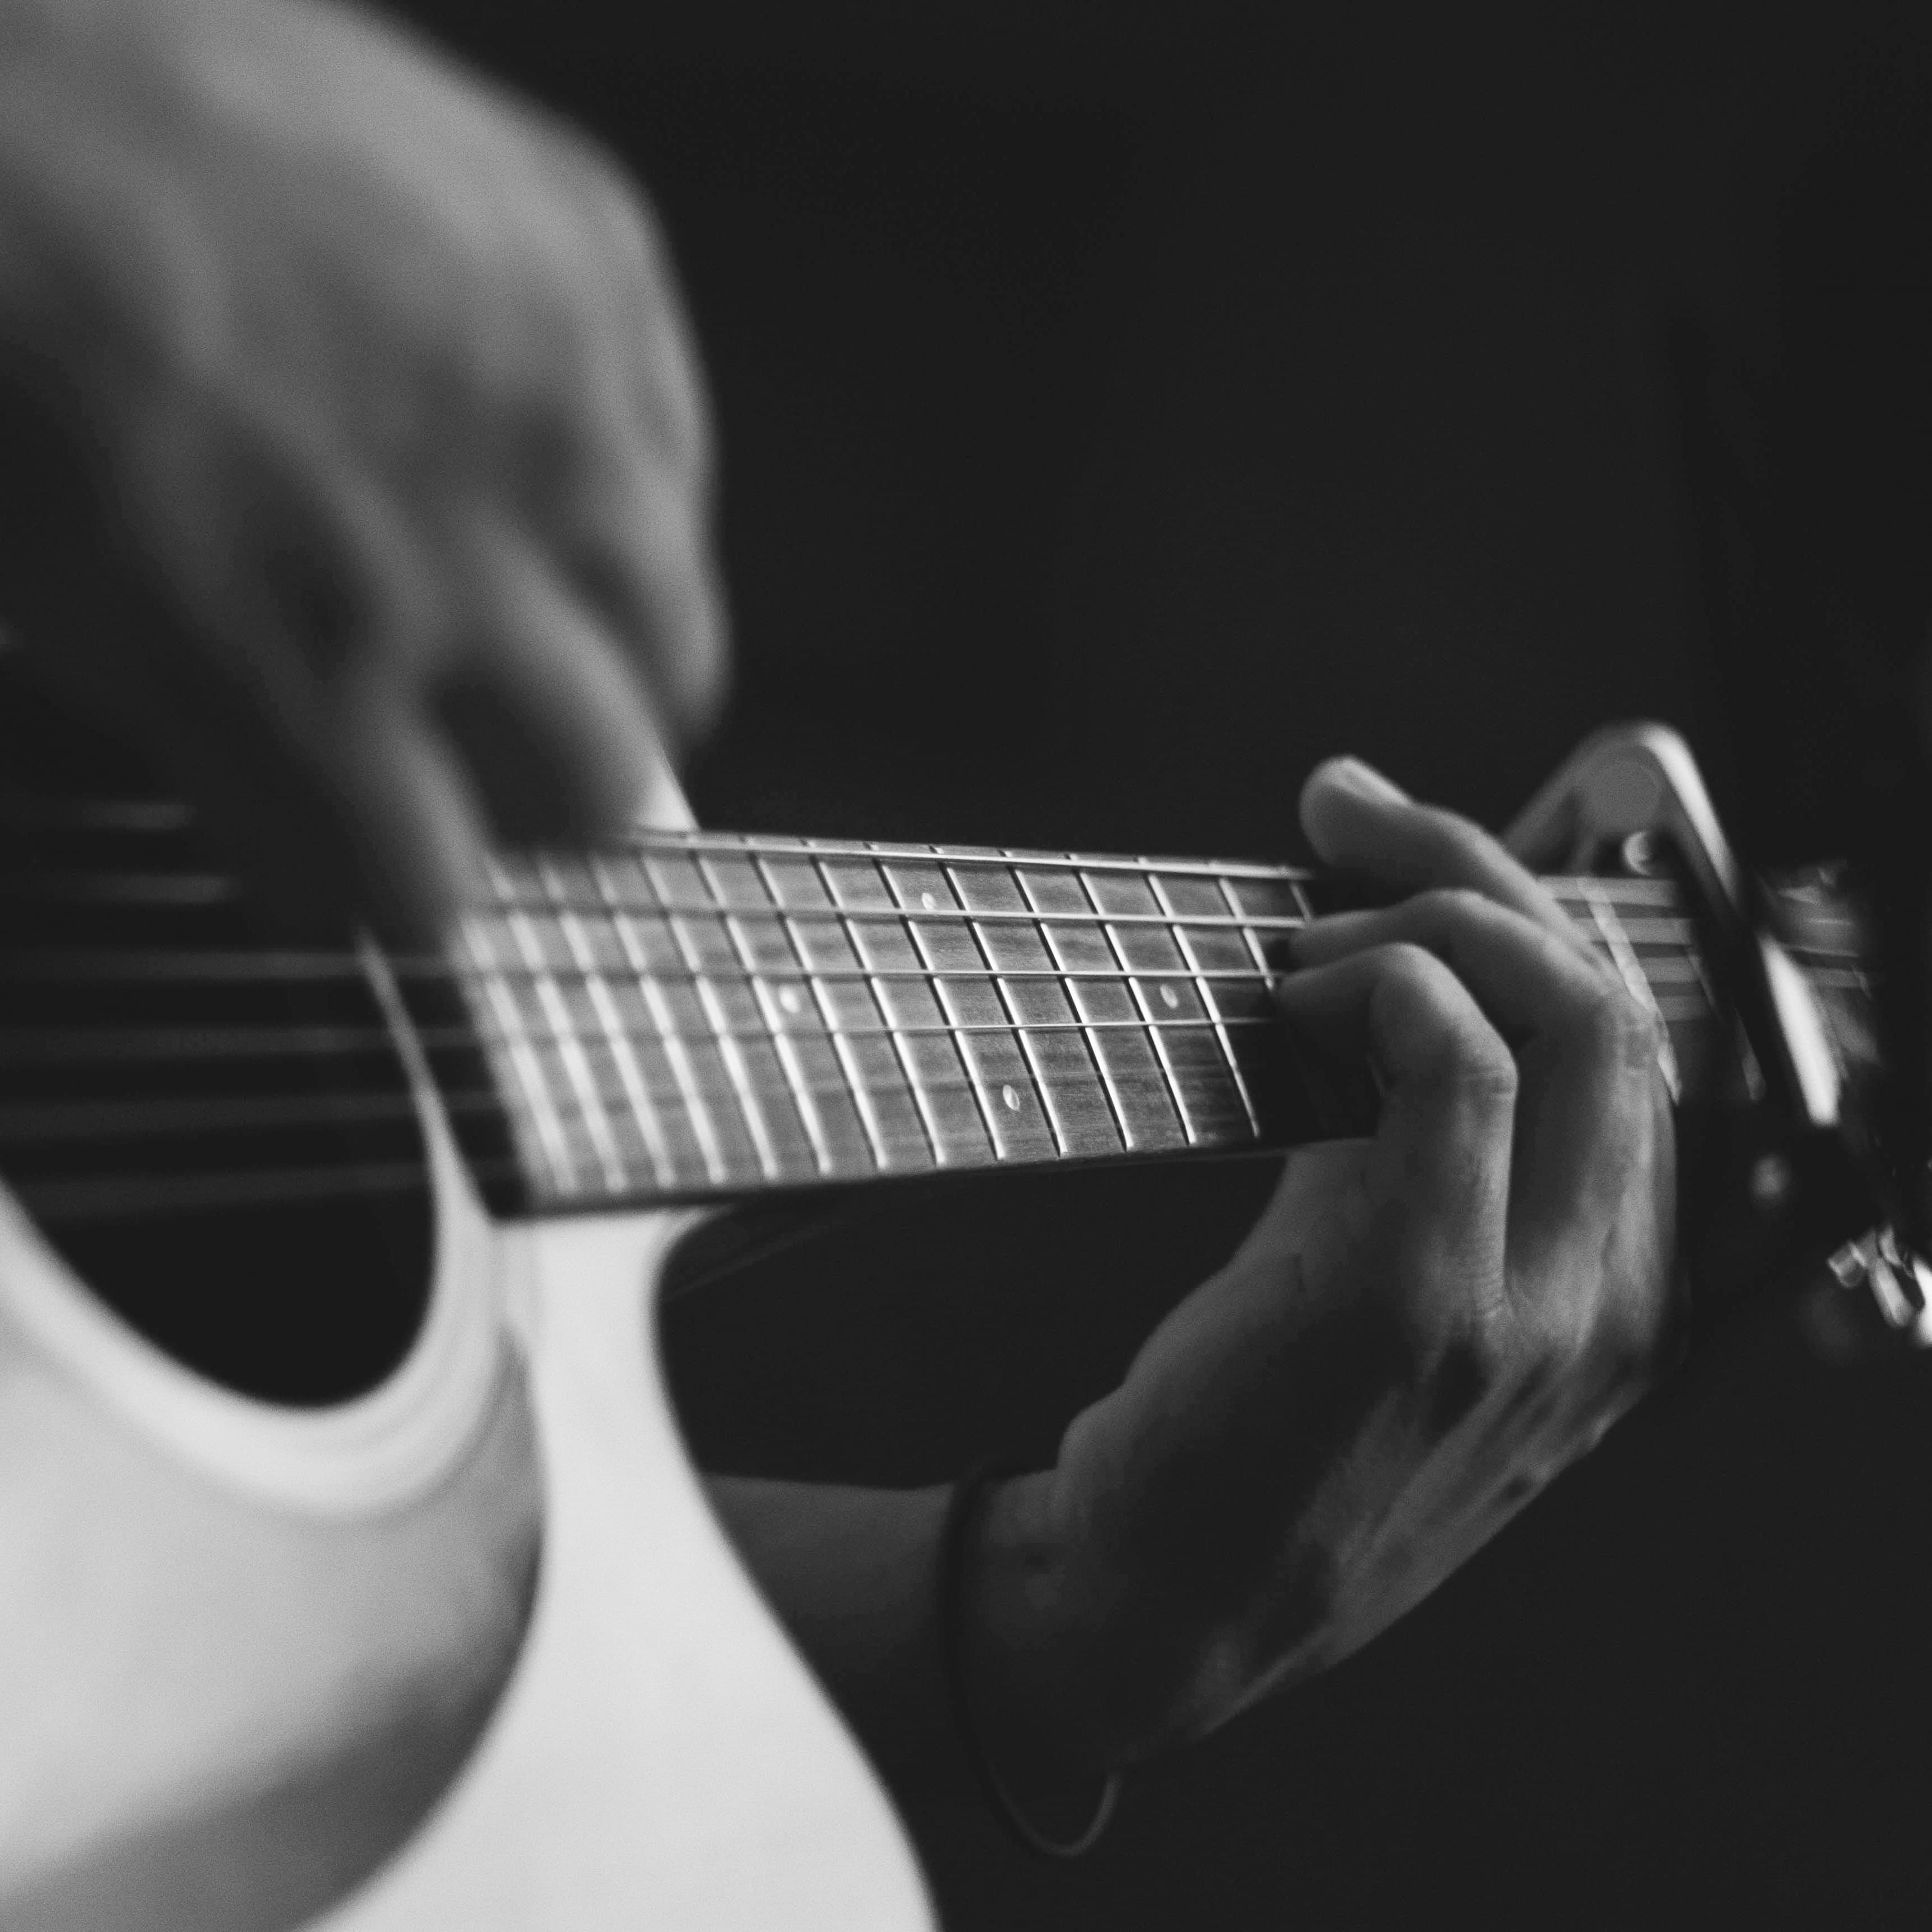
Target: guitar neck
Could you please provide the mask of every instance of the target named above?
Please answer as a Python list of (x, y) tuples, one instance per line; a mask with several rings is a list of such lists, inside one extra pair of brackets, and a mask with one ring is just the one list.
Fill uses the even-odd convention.
[[(692, 834), (654, 834), (598, 856), (502, 860), (493, 866), (491, 901), (466, 923), (458, 962), (463, 998), (483, 1047), (514, 1150), (513, 1210), (547, 1211), (705, 1198), (932, 1171), (1282, 1148), (1335, 1130), (1332, 1096), (1311, 1085), (1272, 1012), (1282, 942), (1322, 902), (1317, 876), (1269, 865)], [(1667, 1027), (1670, 1078), (1693, 1101), (1724, 1076), (1725, 1033), (1677, 885), (1652, 878), (1546, 881), (1587, 938)]]

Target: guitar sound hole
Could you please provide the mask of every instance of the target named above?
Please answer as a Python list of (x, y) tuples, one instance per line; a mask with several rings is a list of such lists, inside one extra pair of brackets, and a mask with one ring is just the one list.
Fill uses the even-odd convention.
[(184, 1366), (240, 1393), (279, 1404), (314, 1407), (344, 1402), (382, 1384), (404, 1359), (424, 1319), (433, 1260), (433, 1212), (422, 1136), (407, 1079), (376, 995), (343, 938), (266, 934), (189, 813), (168, 801), (124, 747), (74, 722), (34, 688), (16, 654), (0, 653), (0, 1173), (80, 1280), (140, 1334)]
[(332, 1406), (378, 1388), (403, 1360), (420, 1327), (427, 1300), (433, 1220), (426, 1189), (410, 1196), (334, 1203), (160, 1214), (92, 1225), (42, 1222), (54, 1246), (89, 1287), (152, 1343), (196, 1372), (236, 1391), (271, 1403), (300, 1407)]

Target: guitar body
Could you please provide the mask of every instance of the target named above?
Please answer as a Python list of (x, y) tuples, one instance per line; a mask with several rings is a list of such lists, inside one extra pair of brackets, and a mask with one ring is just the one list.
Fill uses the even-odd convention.
[[(172, 808), (76, 804), (145, 785), (123, 750), (74, 726), (0, 655), (8, 801), (0, 816), (1, 968), (15, 968), (4, 1009), (0, 1204), (0, 1923), (13, 1932), (631, 1932), (776, 1925), (903, 1932), (932, 1922), (917, 1870), (872, 1774), (765, 1610), (716, 1522), (682, 1445), (658, 1372), (653, 1303), (661, 1269), (700, 1215), (690, 1208), (510, 1221), (491, 1216), (395, 982), (370, 954), (316, 1009), (247, 983), (198, 984), (189, 962), (259, 944), (226, 882), (207, 879)], [(172, 1043), (236, 1024), (274, 1029), (320, 1018), (374, 1040), (342, 1080), (308, 1048), (263, 1067), (208, 1060), (104, 1064), (90, 1048), (141, 1024)], [(153, 1198), (98, 1223), (48, 1213), (48, 1184), (94, 1186), (103, 1160)], [(156, 982), (16, 970), (81, 946), (88, 960), (161, 967)], [(407, 1173), (407, 1212), (364, 1213), (358, 1180), (388, 1161)], [(320, 1199), (246, 1204), (293, 1164), (331, 1184)], [(179, 1212), (206, 1167), (243, 1172), (233, 1202)], [(332, 1359), (341, 1334), (376, 1337), (360, 1370)], [(673, 790), (650, 804), (656, 822), (688, 823)], [(62, 1138), (76, 1109), (110, 1136)], [(345, 1139), (336, 1118), (376, 1124)]]
[[(10, 693), (0, 832), (0, 1924), (22, 1932), (729, 1932), (751, 1926), (913, 1932), (933, 1922), (917, 1870), (874, 1776), (756, 1598), (690, 1468), (659, 1376), (653, 1300), (668, 1260), (701, 1210), (638, 1205), (981, 1168), (1279, 1150), (1365, 1124), (1292, 1066), (1273, 1013), (1269, 948), (1310, 914), (1304, 875), (1262, 865), (652, 832), (610, 852), (502, 861), (450, 958), (395, 960), (261, 934), (180, 808), (124, 790)], [(1667, 1030), (1665, 1070), (1684, 1118), (1755, 1121), (1732, 1166), (1748, 1180), (1770, 1147), (1798, 1173), (1837, 1103), (1824, 1084), (1863, 1027), (1864, 980), (1816, 947), (1804, 974), (1754, 936), (1774, 1018), (1746, 1054), (1700, 950), (1700, 908), (1731, 904), (1734, 871), (1675, 741), (1626, 730), (1594, 740), (1529, 814), (1519, 847), (1576, 875), (1546, 883)], [(1804, 1100), (1811, 1141), (1768, 1141), (1778, 1088)], [(1755, 1208), (1767, 1244), (1789, 1251), (1798, 1225)]]
[(0, 1644), (18, 1665), (0, 1685), (0, 1922), (18, 1928), (263, 1928), (320, 1921), (336, 1932), (388, 1928), (915, 1928), (928, 1922), (920, 1880), (872, 1774), (754, 1597), (686, 1463), (655, 1368), (651, 1307), (656, 1274), (693, 1216), (669, 1211), (497, 1228), (478, 1205), (424, 1088), (438, 1210), (436, 1280), (418, 1344), (384, 1388), (340, 1411), (284, 1412), (199, 1382), (107, 1314), (10, 1200), (0, 1216)]

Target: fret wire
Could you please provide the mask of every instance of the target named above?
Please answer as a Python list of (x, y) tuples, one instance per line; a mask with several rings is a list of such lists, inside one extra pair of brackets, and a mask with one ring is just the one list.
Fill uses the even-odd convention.
[[(1224, 1025), (1221, 1024), (1218, 1009), (1209, 996), (1204, 976), (1198, 970), (1198, 958), (1185, 926), (1177, 922), (1173, 927), (1174, 938), (1184, 960), (1194, 971), (1197, 995), (1204, 1011), (1216, 1019), (1216, 1036), (1252, 1132), (1258, 1138), (1261, 1133), (1260, 1120)], [(1173, 913), (1172, 901), (1158, 874), (1150, 874), (1149, 884), (1158, 904), (1171, 916)], [(1252, 940), (1245, 922), (1237, 919), (1235, 922), (1247, 940)], [(1226, 902), (1226, 880), (1216, 880), (1217, 889)]]
[[(1095, 920), (1120, 968), (1130, 996), (1143, 1016), (1139, 1022), (1097, 1022), (1099, 1026), (1139, 1024), (1147, 1030), (1168, 1090), (1175, 1117), (1190, 1145), (1199, 1144), (1201, 1138), (1190, 1106), (1184, 1096), (1171, 1052), (1161, 1032), (1165, 1025), (1198, 1024), (1196, 1022), (1160, 1022), (1154, 1019), (1111, 922), (1103, 918)], [(1090, 885), (1080, 872), (1073, 873), (1088, 904), (1100, 910)]]
[[(810, 1084), (798, 1059), (796, 1045), (783, 1028), (775, 1022), (765, 998), (765, 986), (770, 974), (757, 968), (739, 926), (736, 908), (721, 912), (721, 921), (745, 971), (772, 1044), (772, 1048), (796, 1108), (817, 1170), (822, 1174), (834, 1172), (829, 1136), (814, 1100), (809, 1096)], [(706, 870), (705, 875), (722, 905), (724, 898), (715, 874)], [(776, 922), (778, 932), (790, 942), (790, 933), (782, 917)], [(794, 961), (799, 964), (795, 946), (792, 950)]]
[(671, 1023), (674, 1017), (661, 987), (655, 982), (647, 968), (646, 955), (631, 916), (620, 908), (606, 864), (594, 853), (588, 860), (593, 881), (605, 904), (620, 944), (637, 978), (640, 994), (654, 1022), (710, 1180), (722, 1184), (729, 1172), (718, 1126), (704, 1101), (682, 1039)]
[[(1064, 1156), (1072, 1151), (1048, 1093), (1046, 1071), (1004, 980), (1006, 976), (994, 970), (992, 952), (983, 933), (970, 925), (967, 929), (988, 969), (995, 997), (1002, 1009), (1013, 1021), (1017, 1047), (1032, 1078), (1042, 1118), (1059, 1155)], [(963, 908), (967, 900), (949, 862), (937, 868)], [(998, 863), (1011, 874), (1004, 860), (982, 862), (987, 864)], [(1030, 969), (1028, 977), (1041, 976), (1040, 969)], [(1067, 1001), (1068, 1011), (1072, 1010), (1070, 1000)], [(1012, 880), (1017, 893), (1017, 878)], [(1046, 956), (1042, 937), (1042, 951)]]
[(820, 1088), (810, 1079), (800, 1060), (796, 1038), (788, 1030), (773, 1025), (770, 1033), (774, 1052), (786, 1080), (819, 1172), (827, 1174), (836, 1171), (830, 1139), (816, 1096), (821, 1090), (829, 1093), (835, 1090)]
[[(893, 1168), (878, 1106), (878, 1097), (865, 1076), (845, 1033), (827, 1024), (826, 1032), (872, 1148), (875, 1164), (883, 1172)], [(912, 1115), (935, 1166), (938, 1164), (938, 1155), (929, 1138), (927, 1122), (915, 1096), (908, 1089), (908, 1099), (912, 1104)], [(896, 1046), (893, 1051), (893, 1065), (901, 1066)], [(820, 1010), (822, 1019), (825, 1012), (822, 1003)]]
[[(1090, 1025), (1082, 1028), (1085, 1045), (1112, 1114), (1123, 1150), (1136, 1146), (1136, 1137), (1113, 1071)], [(1048, 916), (1040, 910), (1036, 896), (1026, 886), (1021, 872), (1024, 856), (1007, 851), (1002, 858), (1017, 892), (1031, 906), (1042, 957), (1057, 962), (1060, 956), (1048, 932)], [(1069, 1010), (1079, 1017), (1082, 1004), (1073, 998), (1072, 982), (1077, 978), (1102, 976), (1054, 970), (1051, 975), (1060, 983)], [(1030, 978), (1036, 976), (1033, 970), (1025, 969), (1012, 976)]]
[[(874, 1009), (886, 1024), (884, 1028), (906, 1083), (932, 1153), (935, 1168), (946, 1166), (946, 1139), (940, 1130), (931, 1094), (920, 1076), (916, 1060), (906, 1042), (905, 1031), (891, 1023), (892, 1007), (884, 995), (878, 975), (869, 976), (868, 993)], [(833, 907), (846, 949), (863, 965), (865, 954), (858, 944), (850, 908), (843, 905), (825, 864), (825, 855), (813, 854), (812, 868), (830, 907)], [(856, 1036), (859, 1030), (838, 1028), (839, 1034)], [(965, 1072), (963, 1055), (960, 1056), (962, 1070)]]
[[(995, 1100), (989, 1084), (981, 1079), (973, 1055), (956, 1039), (953, 1048), (978, 1114), (981, 1131), (994, 1162), (1001, 1160), (1001, 1129), (994, 1114)], [(955, 1009), (941, 992), (934, 995), (934, 1004), (951, 1031), (963, 1037), (970, 1034), (996, 1034), (1011, 1029), (993, 1022), (956, 1022), (950, 1017)], [(929, 946), (920, 924), (913, 922), (914, 908), (903, 908), (908, 916), (907, 931), (909, 944), (925, 965), (926, 977), (942, 969), (932, 968)], [(890, 857), (925, 858), (924, 854), (907, 854), (884, 851), (869, 855), (872, 868), (887, 896), (896, 896), (896, 890), (882, 861)], [(967, 940), (984, 965), (987, 956), (963, 908), (937, 908), (953, 922), (964, 920)], [(950, 968), (974, 983), (984, 985), (988, 975), (982, 970)], [(922, 906), (916, 913), (919, 922), (932, 922), (934, 914)], [(1000, 1011), (1007, 1010), (1005, 1002), (995, 989), (994, 1000)], [(1043, 1100), (1039, 1102), (1042, 1118), (1048, 1118)], [(1030, 1074), (1031, 1060), (1022, 1053), (1022, 1057)], [(1049, 1118), (1048, 1132), (1053, 1136)]]
[(560, 927), (586, 986), (586, 994), (604, 1032), (605, 1043), (629, 1106), (632, 1117), (660, 1185), (671, 1186), (675, 1172), (664, 1124), (659, 1120), (632, 1043), (612, 999), (608, 976), (598, 970), (584, 920), (578, 911), (564, 909), (562, 883), (548, 861), (540, 862), (540, 874), (558, 905)]
[[(850, 968), (809, 968), (808, 983), (816, 1012), (830, 1040), (872, 1148), (874, 1161), (881, 1171), (896, 1171), (898, 1164), (880, 1107), (884, 1087), (867, 1078), (856, 1050), (842, 1031), (838, 1012), (824, 982), (856, 980), (864, 987), (865, 1001), (874, 1012), (880, 1011), (877, 991), (860, 963)], [(906, 1077), (903, 1058), (896, 1042), (887, 1048), (905, 1096), (910, 1124), (919, 1137), (920, 1150), (935, 1168), (941, 1158), (923, 1107)], [(838, 943), (856, 962), (860, 957), (852, 948), (850, 931), (839, 920), (835, 896), (821, 865), (814, 863), (808, 870), (822, 900), (824, 917), (836, 932)], [(794, 954), (804, 963), (809, 957), (795, 915), (788, 909), (784, 923)], [(778, 891), (767, 871), (767, 886), (776, 903)]]
[[(1250, 955), (1264, 981), (1270, 988), (1275, 981), (1288, 976), (1269, 968), (1261, 941), (1252, 928), (1244, 926), (1243, 935)], [(1218, 881), (1222, 897), (1232, 909), (1238, 909), (1226, 879)], [(1298, 906), (1305, 915), (1308, 909), (1306, 897), (1298, 884), (1292, 886)]]
[[(1130, 1124), (1126, 1109), (1115, 1078), (1090, 1024), (1082, 1028), (1086, 1046), (1112, 1111), (1124, 1150), (1134, 1147), (1136, 1136)], [(1078, 1014), (1078, 1004), (1072, 1000), (1070, 982), (1067, 998), (1070, 1010)], [(1046, 921), (1043, 916), (1040, 922), (1042, 946), (1046, 946)], [(1052, 956), (1051, 947), (1047, 946), (1048, 956)]]
[[(1586, 890), (1582, 898), (1618, 974), (1629, 992), (1655, 1017), (1658, 1016), (1658, 1001), (1644, 969), (1606, 903)], [(1681, 1100), (1682, 1090), (1681, 1071), (1667, 1028), (1660, 1029), (1657, 1055), (1658, 1065), (1673, 1104)]]
[(561, 1121), (553, 1114), (546, 1082), (522, 1026), (508, 986), (486, 976), (494, 950), (478, 923), (466, 926), (465, 939), (486, 973), (483, 995), (496, 1017), (502, 1043), (524, 1094), (539, 1144), (550, 1166), (554, 1185), (566, 1195), (575, 1192), (575, 1168)]
[(579, 1097), (583, 1130), (610, 1190), (620, 1190), (626, 1177), (612, 1126), (604, 1111), (585, 1049), (585, 1040), (578, 1034), (556, 982), (544, 968), (542, 949), (530, 914), (518, 912), (506, 920), (515, 943), (524, 956), (539, 1010), (548, 1022), (566, 1079)]
[[(832, 1133), (814, 1096), (818, 1090), (806, 1074), (800, 1048), (805, 1034), (787, 1028), (775, 1012), (768, 974), (750, 966), (752, 917), (760, 919), (784, 941), (786, 926), (775, 903), (736, 904), (718, 862), (740, 856), (735, 853), (715, 851), (696, 854), (696, 868), (716, 907), (715, 916), (734, 957), (743, 970), (754, 1018), (763, 1027), (764, 1052), (758, 1052), (757, 1035), (741, 1053), (757, 1106), (771, 1135), (774, 1158), (782, 1173), (790, 1173), (803, 1162), (818, 1175), (835, 1172)], [(768, 1056), (777, 1078), (768, 1082), (759, 1072)], [(747, 860), (745, 868), (755, 878), (757, 869)]]
[(1719, 1010), (1717, 994), (1708, 976), (1701, 948), (1694, 944), (1679, 942), (1678, 950), (1688, 964), (1704, 1000), (1714, 1015)]
[[(739, 1041), (749, 1036), (729, 1028), (712, 979), (698, 968), (695, 945), (679, 916), (670, 916), (666, 922), (691, 971), (698, 999), (711, 1025), (711, 1034), (730, 1082), (756, 1157), (765, 1178), (777, 1179), (780, 1166), (770, 1125), (752, 1092), (754, 1086)], [(715, 904), (690, 916), (718, 917), (720, 910)]]
[[(849, 1096), (870, 1148), (874, 1168), (882, 1172), (891, 1171), (892, 1164), (883, 1125), (870, 1083), (863, 1079), (851, 1049), (838, 1038), (820, 981), (825, 975), (808, 964), (808, 956), (791, 910), (784, 905), (766, 859), (754, 858), (752, 863), (766, 893), (780, 914), (779, 927), (805, 980), (812, 1009), (832, 1047), (834, 1060), (843, 1075)], [(862, 973), (842, 974), (838, 976), (863, 978)]]

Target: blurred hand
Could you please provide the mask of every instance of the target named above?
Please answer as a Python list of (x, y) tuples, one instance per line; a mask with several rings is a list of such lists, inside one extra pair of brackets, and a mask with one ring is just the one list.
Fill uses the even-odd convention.
[(1342, 760), (1318, 770), (1303, 795), (1303, 823), (1321, 856), (1414, 895), (1384, 910), (1335, 915), (1298, 934), (1280, 1008), (1311, 1050), (1366, 1058), (1383, 1097), (1374, 1139), (1330, 1144), (1291, 1160), (1275, 1199), (1238, 1254), (1153, 1334), (1118, 1389), (1076, 1418), (1053, 1470), (1003, 1486), (991, 1500), (980, 1570), (980, 1685), (995, 1736), (1045, 1739), (1085, 1763), (1120, 1764), (1208, 1732), (1248, 1705), (1354, 1651), (1436, 1586), (1602, 1432), (1642, 1390), (1670, 1319), (1673, 1274), (1673, 1144), (1653, 1021), (1593, 956), (1536, 883), (1475, 826), (1408, 800), (1362, 766)]
[(698, 369), (661, 243), (640, 194), (587, 142), (370, 16), (277, 0), (0, 0), (0, 403), (16, 452), (4, 614), (70, 688), (112, 691), (262, 868), (424, 938), (462, 896), (487, 825), (512, 838), (613, 830), (636, 811), (653, 761), (706, 724), (722, 695), (724, 623), (706, 542), (710, 450)]

